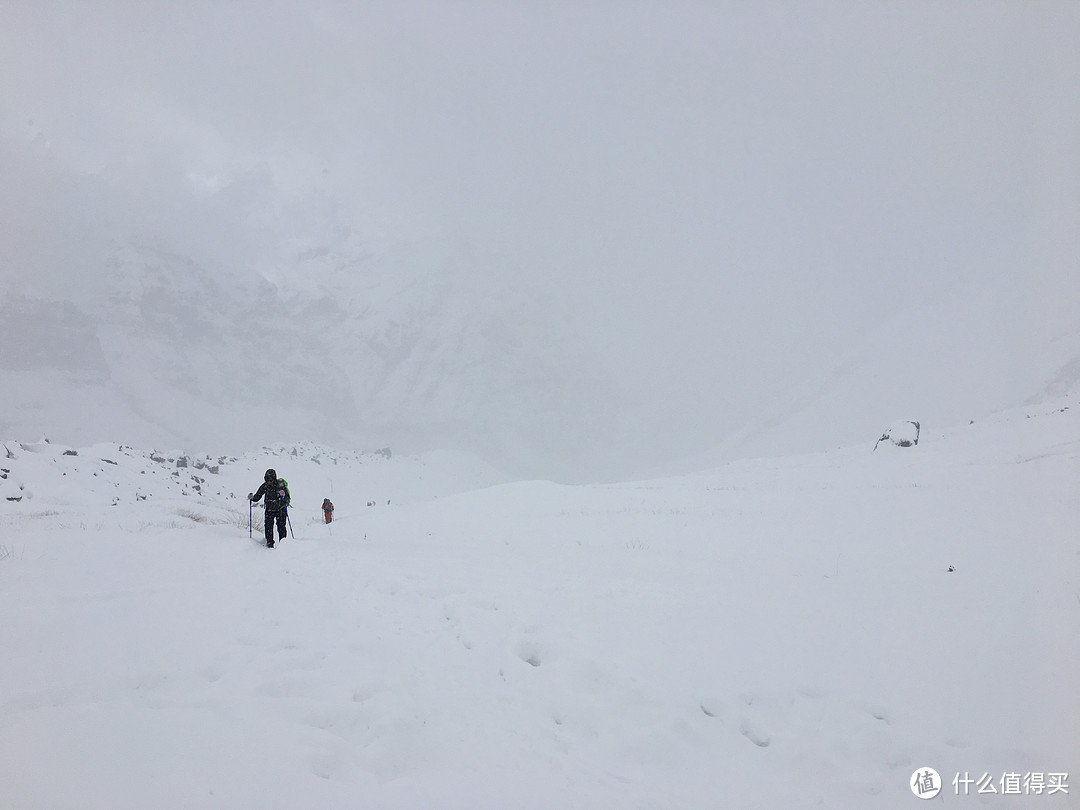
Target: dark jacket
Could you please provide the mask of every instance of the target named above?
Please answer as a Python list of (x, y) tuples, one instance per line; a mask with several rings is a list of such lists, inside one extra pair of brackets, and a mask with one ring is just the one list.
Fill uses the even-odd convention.
[(280, 512), (287, 508), (290, 503), (289, 493), (284, 483), (279, 478), (269, 482), (265, 481), (254, 494), (252, 500), (257, 503), (265, 494), (265, 512)]

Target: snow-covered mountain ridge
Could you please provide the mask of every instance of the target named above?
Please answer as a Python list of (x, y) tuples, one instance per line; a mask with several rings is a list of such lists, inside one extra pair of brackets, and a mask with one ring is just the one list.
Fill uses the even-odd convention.
[[(418, 451), (444, 446), (478, 453), (521, 475), (572, 479), (630, 474), (657, 466), (665, 451), (689, 456), (714, 443), (720, 450), (689, 464), (703, 465), (743, 455), (819, 450), (859, 441), (896, 417), (910, 416), (941, 424), (957, 424), (1077, 386), (1080, 328), (1067, 304), (1072, 284), (958, 286), (941, 299), (898, 306), (875, 333), (857, 337), (824, 375), (793, 379), (749, 421), (680, 422), (679, 412), (705, 408), (704, 400), (681, 405), (645, 376), (617, 379), (565, 316), (567, 303), (547, 302), (501, 278), (509, 263), (476, 272), (490, 257), (437, 245), (372, 256), (361, 244), (304, 254), (274, 279), (216, 272), (182, 256), (128, 244), (114, 249), (102, 282), (73, 290), (71, 299), (10, 295), (0, 306), (7, 339), (0, 344), (1, 426), (5, 435), (49, 434), (71, 445), (120, 436), (140, 445), (216, 446), (234, 453), (297, 436), (346, 447), (390, 444)], [(693, 428), (697, 441), (675, 436)]]
[[(46, 432), (64, 442), (80, 444), (123, 435), (142, 444), (219, 445), (238, 451), (299, 435), (340, 445), (395, 444), (433, 450), (442, 444), (520, 461), (542, 443), (554, 447), (577, 428), (571, 415), (612, 406), (602, 371), (544, 318), (535, 298), (493, 282), (489, 288), (469, 276), (476, 263), (448, 265), (445, 259), (407, 249), (401, 258), (365, 259), (354, 254), (300, 258), (276, 286), (257, 276), (215, 273), (186, 257), (128, 244), (114, 249), (100, 284), (73, 291), (73, 300), (12, 294), (0, 305), (8, 336), (0, 350), (4, 403), (1, 427), (7, 435)], [(331, 272), (311, 267), (329, 260)]]

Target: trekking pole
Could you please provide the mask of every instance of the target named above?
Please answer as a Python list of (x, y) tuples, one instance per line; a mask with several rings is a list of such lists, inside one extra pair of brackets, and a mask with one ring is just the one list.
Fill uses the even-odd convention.
[(249, 539), (252, 539), (252, 512), (253, 508), (252, 495), (253, 494), (249, 493)]
[(290, 518), (287, 508), (286, 511), (286, 517), (289, 529), (290, 536), (297, 540), (295, 532), (291, 523), (291, 516)]

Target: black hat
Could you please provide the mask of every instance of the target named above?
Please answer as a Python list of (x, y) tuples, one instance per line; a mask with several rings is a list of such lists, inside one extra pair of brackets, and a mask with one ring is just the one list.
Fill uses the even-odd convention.
[(273, 480), (277, 478), (276, 471), (273, 469), (268, 469), (264, 476), (264, 480), (268, 481)]

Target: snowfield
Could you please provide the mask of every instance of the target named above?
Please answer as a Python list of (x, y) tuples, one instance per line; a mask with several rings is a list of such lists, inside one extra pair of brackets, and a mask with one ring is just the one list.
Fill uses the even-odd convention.
[[(936, 768), (951, 807), (1080, 807), (1080, 399), (1076, 395), (948, 429), (923, 422), (918, 446), (867, 443), (823, 454), (744, 461), (677, 478), (592, 486), (510, 481), (477, 462), (449, 455), (408, 458), (289, 444), (238, 457), (188, 456), (110, 445), (77, 448), (7, 441), (0, 465), (0, 803), (6, 810), (252, 808), (588, 808), (893, 808), (921, 806), (910, 785), (915, 769)], [(290, 481), (294, 534), (272, 551), (260, 546), (261, 510), (249, 540), (247, 498), (269, 465)], [(1041, 775), (1058, 790), (1009, 796), (1010, 774)], [(335, 522), (324, 525), (319, 506), (326, 496), (337, 506)]]

